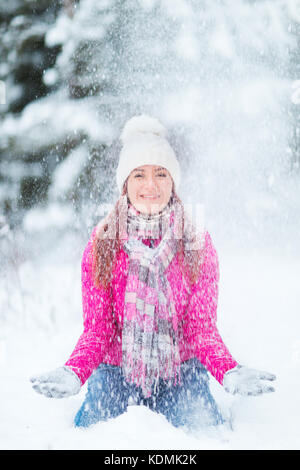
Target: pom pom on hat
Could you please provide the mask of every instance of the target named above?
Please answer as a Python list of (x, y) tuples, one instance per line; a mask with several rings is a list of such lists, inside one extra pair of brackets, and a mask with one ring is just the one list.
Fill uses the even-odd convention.
[(133, 117), (127, 121), (122, 131), (120, 138), (123, 145), (120, 155), (116, 176), (118, 187), (121, 194), (123, 185), (128, 176), (134, 169), (144, 165), (158, 165), (167, 169), (172, 177), (177, 190), (180, 180), (180, 166), (175, 154), (167, 139), (167, 129), (162, 125), (158, 119), (145, 115), (141, 115)]
[(150, 117), (146, 115), (141, 115), (139, 116), (135, 116), (128, 121), (127, 122), (124, 127), (120, 137), (121, 142), (124, 144), (131, 139), (144, 134), (153, 134), (165, 138), (167, 137), (167, 131), (165, 127), (160, 123), (158, 119)]

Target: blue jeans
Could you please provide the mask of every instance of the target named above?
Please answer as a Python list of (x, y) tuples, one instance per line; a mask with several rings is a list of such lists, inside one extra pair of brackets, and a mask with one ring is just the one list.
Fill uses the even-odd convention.
[(88, 381), (88, 389), (85, 399), (74, 420), (75, 427), (87, 427), (100, 421), (104, 421), (124, 413), (127, 409), (129, 401), (133, 404), (146, 406), (155, 412), (163, 414), (175, 427), (184, 426), (190, 429), (206, 426), (214, 426), (225, 422), (209, 389), (209, 376), (203, 365), (196, 359), (190, 359), (181, 365), (181, 379), (179, 384), (175, 385), (171, 382), (160, 379), (155, 391), (148, 398), (144, 398), (140, 388), (134, 384), (126, 382), (120, 367), (102, 363), (94, 372)]

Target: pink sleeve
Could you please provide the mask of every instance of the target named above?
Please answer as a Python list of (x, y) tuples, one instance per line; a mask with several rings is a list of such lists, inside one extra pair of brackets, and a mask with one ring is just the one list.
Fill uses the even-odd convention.
[(216, 326), (217, 315), (219, 268), (217, 253), (212, 243), (210, 235), (206, 231), (206, 241), (204, 262), (199, 279), (193, 288), (188, 308), (185, 325), (186, 329), (186, 333), (189, 337), (189, 342), (193, 345), (195, 354), (200, 361), (221, 385), (223, 382), (223, 378), (226, 371), (236, 366), (237, 363), (228, 350), (221, 337)]
[(84, 329), (76, 345), (74, 350), (65, 365), (71, 368), (79, 377), (83, 385), (92, 373), (99, 365), (102, 361), (115, 335), (115, 328), (112, 313), (112, 305), (110, 293), (103, 288), (97, 288), (94, 284), (92, 278), (92, 261), (91, 257), (92, 241), (96, 231), (96, 227), (93, 231), (89, 241), (85, 248), (82, 259), (81, 266), (82, 294), (83, 318)]

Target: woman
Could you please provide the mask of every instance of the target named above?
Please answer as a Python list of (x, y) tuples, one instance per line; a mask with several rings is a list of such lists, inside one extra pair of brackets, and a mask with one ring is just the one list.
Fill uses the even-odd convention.
[(197, 231), (187, 216), (177, 193), (180, 180), (180, 168), (176, 156), (167, 139), (166, 130), (158, 120), (143, 115), (134, 117), (126, 123), (121, 136), (123, 145), (117, 170), (117, 183), (121, 194), (113, 211), (93, 231), (84, 251), (82, 261), (82, 289), (84, 329), (72, 354), (63, 367), (31, 379), (35, 390), (49, 397), (62, 398), (78, 393), (82, 385), (88, 380), (88, 388), (85, 400), (75, 417), (75, 425), (84, 427), (117, 416), (126, 411), (128, 404), (142, 404), (165, 416), (175, 426), (185, 426), (190, 429), (200, 426), (215, 425), (225, 422), (210, 392), (208, 371), (228, 392), (253, 395), (275, 390), (264, 380), (273, 381), (276, 376), (239, 365), (229, 352), (216, 327), (216, 318), (219, 274), (217, 254), (208, 231)]

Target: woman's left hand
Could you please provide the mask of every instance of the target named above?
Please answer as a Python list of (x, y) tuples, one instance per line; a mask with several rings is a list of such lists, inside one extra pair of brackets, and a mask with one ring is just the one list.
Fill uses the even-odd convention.
[(276, 376), (273, 374), (239, 365), (232, 369), (226, 372), (224, 376), (223, 383), (224, 388), (228, 393), (235, 394), (237, 393), (243, 395), (259, 395), (263, 393), (273, 392), (276, 390), (272, 386), (265, 382), (266, 381), (268, 382), (276, 380)]

